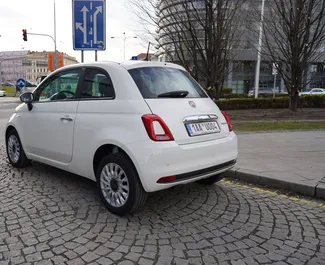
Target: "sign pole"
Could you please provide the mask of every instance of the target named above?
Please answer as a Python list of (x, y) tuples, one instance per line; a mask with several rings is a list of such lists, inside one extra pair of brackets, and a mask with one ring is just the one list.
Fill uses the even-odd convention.
[(83, 64), (84, 60), (84, 50), (81, 50), (81, 61)]
[(99, 60), (98, 59), (98, 54), (96, 49), (95, 51), (95, 61)]

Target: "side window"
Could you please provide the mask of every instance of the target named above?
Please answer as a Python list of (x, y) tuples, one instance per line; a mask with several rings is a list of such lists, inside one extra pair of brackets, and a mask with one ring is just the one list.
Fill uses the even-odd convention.
[(83, 82), (81, 88), (81, 98), (85, 99), (102, 98), (114, 98), (115, 96), (113, 85), (109, 76), (104, 70), (93, 68), (88, 68), (90, 69), (86, 69)]
[(52, 77), (39, 87), (35, 93), (34, 97), (36, 102), (50, 101), (57, 100), (70, 100), (76, 98), (76, 92), (79, 80), (81, 69), (73, 69), (75, 70), (70, 70), (59, 73)]

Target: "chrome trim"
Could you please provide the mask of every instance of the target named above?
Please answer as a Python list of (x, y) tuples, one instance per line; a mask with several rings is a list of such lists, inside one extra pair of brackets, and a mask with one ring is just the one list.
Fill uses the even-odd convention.
[(183, 120), (183, 123), (196, 123), (203, 122), (214, 121), (218, 120), (218, 116), (217, 115), (207, 114), (205, 115), (197, 115), (185, 117)]

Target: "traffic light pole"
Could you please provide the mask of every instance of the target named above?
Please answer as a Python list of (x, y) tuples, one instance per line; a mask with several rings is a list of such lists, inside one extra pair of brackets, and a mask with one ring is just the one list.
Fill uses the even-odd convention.
[(54, 44), (54, 55), (55, 53), (54, 57), (55, 57), (54, 61), (55, 67), (54, 65), (55, 71), (58, 67), (57, 62), (58, 64), (57, 55), (57, 50), (56, 43), (56, 39), (52, 37), (53, 36), (47, 34), (33, 33), (27, 33), (27, 35), (31, 35), (42, 36), (49, 37), (53, 40)]
[(54, 42), (55, 46), (54, 55), (54, 69), (56, 70), (58, 67), (58, 57), (56, 43), (56, 4), (55, 0), (54, 1)]

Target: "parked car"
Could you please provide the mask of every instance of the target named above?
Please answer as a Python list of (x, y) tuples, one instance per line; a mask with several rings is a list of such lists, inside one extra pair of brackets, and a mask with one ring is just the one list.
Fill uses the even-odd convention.
[(6, 92), (2, 90), (0, 90), (0, 97), (2, 97), (6, 96)]
[[(287, 93), (288, 92), (280, 91), (280, 93), (278, 88), (275, 89), (275, 91), (273, 87), (260, 87), (258, 90), (258, 96), (261, 97), (271, 97), (275, 94), (276, 96), (281, 95), (286, 95)], [(254, 97), (255, 93), (255, 88), (248, 91), (248, 97)]]
[(10, 82), (2, 82), (2, 86), (15, 87), (15, 84), (14, 84)]
[(169, 63), (131, 61), (120, 64), (104, 62), (66, 66), (55, 71), (45, 78), (33, 93), (27, 92), (20, 97), (24, 103), (16, 108), (6, 127), (6, 148), (9, 161), (14, 167), (24, 168), (32, 159), (82, 176), (97, 181), (98, 192), (107, 208), (115, 214), (122, 215), (139, 210), (145, 203), (148, 193), (195, 181), (209, 185), (219, 181), (222, 177), (221, 173), (235, 166), (238, 154), (236, 134), (233, 132), (231, 122), (226, 113), (221, 111), (205, 92), (183, 67)]
[(300, 96), (305, 95), (324, 95), (325, 93), (325, 89), (323, 88), (313, 88), (313, 89), (306, 91), (300, 92), (299, 94)]

